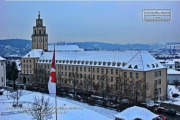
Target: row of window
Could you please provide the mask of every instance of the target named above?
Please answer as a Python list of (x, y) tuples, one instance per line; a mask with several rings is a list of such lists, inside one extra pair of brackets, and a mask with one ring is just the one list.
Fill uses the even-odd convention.
[[(134, 78), (134, 76), (132, 72), (130, 72), (129, 77), (130, 78)], [(138, 79), (139, 79), (139, 73), (135, 73), (135, 78)], [(124, 72), (124, 77), (127, 78), (128, 77), (127, 72)]]
[[(72, 64), (84, 64), (89, 65), (87, 64), (94, 65), (101, 65), (106, 66), (104, 65), (110, 66), (110, 65), (114, 66), (118, 65), (116, 66), (120, 66), (122, 64), (119, 62), (104, 62), (98, 61), (100, 62), (94, 61), (84, 61), (70, 60), (56, 60), (56, 63), (62, 63), (66, 64), (64, 63), (69, 64), (69, 63)], [(51, 60), (39, 60), (39, 62), (51, 62)], [(127, 63), (122, 63), (123, 66), (127, 65), (125, 64)]]
[(23, 60), (24, 64), (26, 61), (26, 63), (30, 62), (31, 64), (31, 60)]
[(31, 68), (32, 66), (27, 64), (25, 65), (24, 63), (23, 67), (26, 68)]

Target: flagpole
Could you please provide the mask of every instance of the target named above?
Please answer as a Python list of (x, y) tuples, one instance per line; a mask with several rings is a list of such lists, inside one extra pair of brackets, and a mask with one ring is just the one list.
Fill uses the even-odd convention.
[(57, 96), (55, 96), (55, 103), (56, 109), (55, 107), (56, 111), (56, 120), (57, 120)]

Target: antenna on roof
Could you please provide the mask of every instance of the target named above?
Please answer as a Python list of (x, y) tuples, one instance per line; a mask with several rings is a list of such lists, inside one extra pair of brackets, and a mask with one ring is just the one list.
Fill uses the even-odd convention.
[(38, 19), (40, 19), (40, 10), (39, 12)]

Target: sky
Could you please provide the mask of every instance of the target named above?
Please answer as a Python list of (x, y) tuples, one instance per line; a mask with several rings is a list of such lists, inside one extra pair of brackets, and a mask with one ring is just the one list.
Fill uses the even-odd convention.
[[(49, 42), (58, 42), (62, 41), (69, 42), (97, 42), (116, 43), (120, 44), (143, 43), (152, 43), (159, 42), (157, 43), (172, 42), (180, 42), (180, 1), (173, 1), (169, 2), (165, 1), (154, 1), (148, 2), (138, 1), (134, 2), (130, 1), (113, 1), (115, 2), (107, 1), (101, 1), (97, 2), (91, 1), (72, 2), (60, 1), (56, 1), (52, 2), (48, 1), (36, 1), (26, 2), (22, 0), (20, 1), (8, 1), (0, 0), (0, 39), (8, 39), (12, 38), (27, 39), (31, 40), (31, 36), (33, 31), (33, 26), (35, 26), (35, 21), (38, 17), (38, 13), (39, 11), (47, 30)], [(172, 22), (144, 22), (142, 19), (142, 9), (172, 9)]]

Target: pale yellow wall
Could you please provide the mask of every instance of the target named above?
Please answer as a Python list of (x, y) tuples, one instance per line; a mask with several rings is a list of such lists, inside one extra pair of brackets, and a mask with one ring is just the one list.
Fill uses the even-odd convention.
[[(153, 99), (154, 97), (154, 89), (157, 88), (161, 88), (161, 94), (158, 96), (162, 98), (160, 99), (166, 99), (167, 91), (167, 70), (165, 67), (164, 69), (154, 70), (146, 72), (146, 81), (149, 83), (150, 87), (150, 88), (147, 92), (147, 96), (152, 96)], [(161, 84), (157, 84), (157, 87), (154, 86), (155, 80), (160, 80), (161, 78)], [(155, 77), (155, 72), (159, 72), (157, 71), (161, 71), (161, 76)]]

